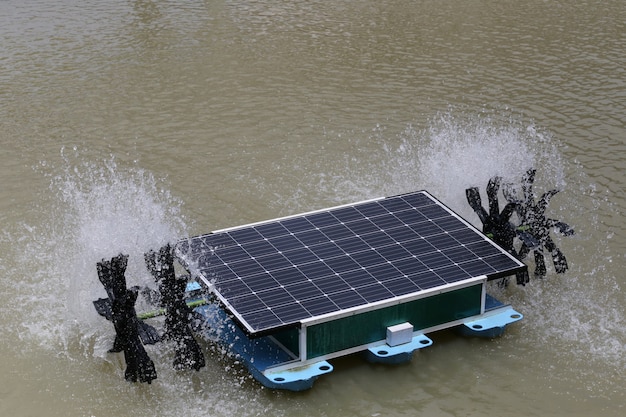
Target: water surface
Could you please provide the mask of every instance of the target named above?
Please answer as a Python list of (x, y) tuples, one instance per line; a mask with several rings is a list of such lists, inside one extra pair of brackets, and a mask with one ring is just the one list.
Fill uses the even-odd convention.
[[(621, 1), (556, 2), (473, 1), (137, 1), (0, 1), (0, 219), (3, 227), (0, 242), (0, 318), (3, 328), (0, 344), (0, 414), (63, 416), (224, 416), (228, 415), (387, 416), (522, 416), (624, 415), (626, 349), (624, 277), (626, 230), (622, 214), (626, 208), (626, 88), (625, 84), (626, 8)], [(201, 372), (178, 373), (170, 369), (172, 346), (149, 347), (160, 377), (150, 386), (125, 383), (123, 357), (106, 353), (113, 339), (111, 325), (97, 316), (90, 301), (103, 295), (94, 263), (123, 251), (131, 255), (129, 274), (133, 283), (150, 284), (140, 259), (144, 251), (175, 239), (222, 228), (400, 192), (427, 189), (474, 224), (480, 224), (465, 202), (464, 188), (484, 185), (495, 174), (516, 182), (531, 165), (538, 169), (537, 192), (560, 188), (550, 204), (549, 214), (572, 225), (578, 233), (572, 237), (554, 236), (569, 261), (570, 271), (560, 276), (550, 267), (546, 278), (523, 288), (492, 289), (526, 316), (497, 340), (462, 339), (445, 332), (433, 335), (434, 345), (416, 355), (411, 363), (396, 367), (369, 365), (354, 356), (334, 361), (335, 371), (317, 381), (312, 391), (296, 394), (262, 389), (229, 354), (211, 343), (202, 344), (209, 363)]]

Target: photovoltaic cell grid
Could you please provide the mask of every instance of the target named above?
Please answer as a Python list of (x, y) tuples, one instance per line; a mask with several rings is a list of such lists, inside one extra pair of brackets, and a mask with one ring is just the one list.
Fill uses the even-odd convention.
[(214, 285), (214, 291), (230, 311), (251, 334), (258, 333), (296, 324), (305, 319), (414, 293), (484, 275), (491, 279), (511, 275), (527, 267), (513, 258), (459, 218), (426, 192), (423, 191), (354, 204), (217, 232), (180, 241), (178, 253), (184, 264), (197, 266), (197, 272)]

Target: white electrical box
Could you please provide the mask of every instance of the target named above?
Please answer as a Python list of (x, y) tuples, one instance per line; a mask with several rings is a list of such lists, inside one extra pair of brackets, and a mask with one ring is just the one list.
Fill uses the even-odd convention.
[(413, 334), (413, 325), (407, 322), (404, 323), (388, 327), (387, 328), (387, 335), (386, 339), (387, 345), (391, 346), (391, 347), (403, 344), (408, 343), (412, 340)]

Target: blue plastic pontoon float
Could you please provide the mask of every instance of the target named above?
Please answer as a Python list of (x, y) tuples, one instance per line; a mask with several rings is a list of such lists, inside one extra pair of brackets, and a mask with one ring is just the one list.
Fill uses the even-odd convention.
[(217, 231), (179, 241), (174, 252), (178, 260), (207, 292), (209, 304), (194, 308), (207, 321), (204, 337), (221, 342), (235, 353), (259, 382), (268, 388), (298, 391), (310, 388), (317, 378), (334, 370), (329, 360), (361, 351), (370, 362), (397, 363), (410, 360), (414, 351), (432, 345), (428, 333), (455, 327), (463, 334), (490, 337), (500, 336), (507, 325), (521, 319), (521, 314), (486, 293), (487, 281), (527, 272), (527, 267), (427, 192), (421, 191), (391, 197), (385, 197)]

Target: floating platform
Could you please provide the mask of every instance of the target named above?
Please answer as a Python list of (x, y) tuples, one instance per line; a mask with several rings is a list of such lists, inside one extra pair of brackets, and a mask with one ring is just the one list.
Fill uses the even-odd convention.
[(270, 388), (299, 391), (310, 388), (317, 378), (334, 370), (329, 360), (361, 351), (369, 361), (397, 364), (409, 360), (414, 352), (431, 345), (428, 333), (454, 327), (463, 334), (487, 337), (499, 336), (507, 325), (521, 319), (521, 314), (487, 294), (486, 282), (527, 271), (527, 267), (427, 192), (420, 191), (391, 197), (385, 197), (217, 231), (179, 241), (174, 252), (179, 261), (208, 292), (215, 302), (195, 308), (208, 322), (206, 337), (219, 340), (233, 350), (259, 382)]

